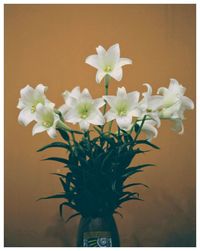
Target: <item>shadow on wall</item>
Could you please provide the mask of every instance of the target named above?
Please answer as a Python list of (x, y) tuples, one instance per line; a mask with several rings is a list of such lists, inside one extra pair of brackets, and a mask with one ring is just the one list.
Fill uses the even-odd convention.
[(46, 228), (44, 235), (50, 239), (56, 239), (60, 241), (61, 242), (61, 246), (66, 247), (74, 247), (76, 242), (76, 234), (77, 226), (76, 228), (77, 222), (77, 220), (79, 220), (79, 217), (77, 217), (77, 219), (73, 219), (71, 220), (67, 223), (61, 218), (59, 214), (56, 214), (52, 219), (52, 224)]
[(146, 209), (141, 215), (141, 217), (135, 217), (133, 224), (135, 228), (134, 232), (129, 237), (129, 242), (132, 240), (132, 243), (129, 243), (129, 246), (140, 247), (196, 247), (196, 241), (195, 216), (195, 209), (194, 200), (195, 199), (191, 198), (187, 201), (183, 201), (182, 206), (177, 202), (175, 197), (167, 193), (163, 190), (164, 191), (160, 191), (160, 195), (157, 199), (153, 201), (155, 209), (151, 216), (148, 215)]

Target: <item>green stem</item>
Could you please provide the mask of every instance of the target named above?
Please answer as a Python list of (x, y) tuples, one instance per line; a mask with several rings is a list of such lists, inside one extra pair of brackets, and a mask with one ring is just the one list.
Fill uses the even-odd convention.
[(108, 133), (110, 134), (111, 133), (111, 129), (112, 127), (113, 121), (110, 121), (109, 124)]
[(59, 120), (58, 124), (57, 125), (58, 130), (59, 129), (63, 129), (69, 132), (71, 132), (71, 128), (66, 125), (63, 121)]
[(72, 138), (75, 146), (76, 143), (76, 140), (74, 134), (74, 133), (75, 132), (71, 131)]
[[(108, 95), (109, 81), (110, 78), (109, 75), (106, 75), (104, 79), (105, 93), (106, 97)], [(104, 106), (103, 115), (104, 115), (106, 111), (107, 101)]]
[(134, 137), (134, 141), (136, 141), (142, 129), (144, 123), (146, 119), (146, 115), (147, 116), (146, 114), (142, 120), (142, 122), (138, 131), (136, 134), (135, 139)]
[[(104, 93), (107, 97), (108, 93), (109, 83), (110, 76), (108, 75), (106, 75), (104, 79), (104, 84), (105, 90), (104, 88), (105, 91)], [(106, 112), (107, 102), (108, 101), (105, 101), (105, 104), (103, 108), (103, 114), (104, 116)], [(104, 126), (104, 124), (101, 128), (101, 129), (103, 133)]]

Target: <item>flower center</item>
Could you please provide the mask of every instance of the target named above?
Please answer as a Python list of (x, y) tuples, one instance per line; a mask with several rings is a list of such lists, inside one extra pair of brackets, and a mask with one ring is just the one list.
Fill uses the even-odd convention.
[(127, 113), (128, 109), (128, 105), (126, 103), (122, 103), (118, 105), (120, 106), (117, 107), (117, 114), (120, 116), (125, 116)]
[(33, 113), (36, 111), (36, 106), (34, 105), (32, 105), (31, 110), (32, 114)]
[(43, 121), (45, 122), (42, 122), (42, 125), (48, 128), (49, 127), (51, 126), (51, 123), (47, 121)]
[(152, 109), (147, 108), (146, 111), (147, 112), (152, 112)]
[(91, 109), (91, 104), (87, 103), (82, 103), (84, 104), (79, 105), (78, 110), (78, 112), (80, 116), (80, 118), (85, 119), (88, 117)]
[(105, 72), (111, 72), (112, 71), (112, 67), (109, 65), (107, 65), (104, 69)]

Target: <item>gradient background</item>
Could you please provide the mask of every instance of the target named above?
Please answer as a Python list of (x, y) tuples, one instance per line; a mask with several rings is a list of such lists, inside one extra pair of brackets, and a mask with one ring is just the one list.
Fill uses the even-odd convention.
[[(106, 48), (117, 42), (121, 45), (121, 57), (128, 57), (134, 60), (134, 64), (123, 68), (124, 77), (120, 83), (112, 80), (110, 92), (114, 94), (118, 86), (124, 85), (130, 91), (134, 90), (145, 91), (144, 82), (152, 84), (155, 93), (159, 86), (168, 86), (169, 78), (175, 78), (187, 87), (186, 95), (195, 100), (195, 5), (5, 5), (5, 246), (15, 247), (52, 246), (74, 246), (79, 219), (78, 217), (66, 224), (61, 221), (58, 214), (58, 205), (61, 200), (54, 200), (35, 202), (39, 197), (56, 193), (61, 190), (58, 178), (48, 174), (57, 171), (63, 172), (62, 167), (59, 163), (40, 162), (42, 158), (54, 155), (63, 156), (63, 151), (50, 150), (43, 153), (36, 153), (36, 149), (53, 141), (44, 133), (31, 137), (32, 124), (25, 129), (17, 123), (17, 117), (19, 112), (16, 108), (20, 89), (29, 84), (34, 86), (39, 83), (43, 83), (49, 86), (47, 97), (59, 106), (63, 103), (61, 93), (66, 89), (70, 90), (76, 85), (89, 88), (95, 98), (103, 94), (103, 85), (95, 83), (95, 69), (83, 63), (87, 55), (95, 54), (95, 47), (101, 44)], [(185, 132), (181, 137), (172, 131), (170, 122), (163, 122), (159, 132), (159, 137), (153, 142), (161, 147), (160, 151), (154, 150), (136, 160), (140, 163), (151, 162), (157, 165), (132, 178), (133, 181), (142, 182), (150, 186), (149, 190), (142, 188), (137, 190), (146, 201), (126, 203), (121, 211), (125, 218), (116, 217), (121, 239), (121, 245), (126, 247), (137, 246), (195, 246), (195, 111), (186, 113)], [(66, 210), (66, 216), (72, 213), (71, 209)]]

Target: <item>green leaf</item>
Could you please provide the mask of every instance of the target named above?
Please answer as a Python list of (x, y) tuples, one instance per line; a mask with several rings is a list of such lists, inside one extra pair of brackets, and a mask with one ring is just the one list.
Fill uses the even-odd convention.
[(131, 200), (138, 200), (143, 201), (143, 199), (135, 197), (131, 197), (129, 198), (125, 198), (120, 201), (119, 202), (118, 206), (122, 205), (121, 204)]
[(68, 185), (64, 182), (62, 178), (60, 178), (60, 181), (64, 190), (64, 191), (68, 191), (69, 189), (69, 185)]
[(142, 183), (131, 183), (126, 185), (125, 186), (124, 184), (123, 189), (125, 189), (129, 187), (141, 185), (146, 187), (149, 188), (148, 186)]
[(62, 218), (63, 214), (63, 207), (66, 206), (67, 206), (77, 211), (77, 207), (71, 203), (69, 202), (64, 202), (60, 204), (59, 209), (60, 215)]
[(102, 135), (102, 131), (96, 127), (95, 126), (92, 128), (96, 129), (94, 130), (98, 132), (100, 136)]
[(40, 152), (49, 148), (54, 148), (55, 147), (67, 149), (69, 150), (69, 145), (66, 144), (62, 142), (54, 142), (52, 143), (47, 145), (37, 150), (37, 152)]
[(77, 134), (84, 135), (84, 133), (80, 131), (76, 130), (72, 130), (73, 133)]
[(40, 200), (47, 199), (55, 199), (62, 198), (66, 198), (66, 194), (64, 193), (62, 194), (58, 194), (45, 197), (39, 198), (38, 201)]
[(65, 222), (66, 224), (68, 222), (73, 218), (79, 215), (80, 215), (80, 213), (76, 213), (74, 214), (69, 217), (68, 218)]
[(64, 178), (66, 178), (66, 175), (58, 173), (50, 173), (50, 174), (58, 176)]
[(139, 169), (146, 167), (156, 166), (154, 165), (156, 164), (141, 164), (143, 165), (139, 165), (134, 167), (129, 167), (125, 170), (128, 171)]
[(120, 215), (121, 218), (123, 218), (123, 215), (117, 211), (114, 211), (114, 214), (116, 214)]
[(156, 149), (160, 149), (161, 148), (153, 144), (147, 140), (137, 140), (135, 143), (135, 145), (140, 144), (145, 144), (150, 146)]
[(67, 132), (67, 131), (64, 130), (59, 128), (60, 129), (57, 129), (59, 132), (61, 136), (64, 140), (69, 141), (69, 136)]
[(113, 154), (114, 150), (112, 150), (108, 153), (107, 154), (103, 160), (101, 165), (101, 169), (104, 169), (107, 165), (111, 165), (112, 162), (111, 161), (112, 157), (113, 159)]
[(141, 125), (139, 127), (138, 131), (136, 133), (136, 137), (135, 135), (134, 141), (136, 141), (138, 137), (139, 136), (143, 126), (146, 119), (147, 114), (146, 116), (145, 114), (142, 120)]
[(134, 196), (139, 197), (139, 194), (135, 192), (134, 192), (126, 191), (128, 192), (123, 192), (120, 194), (120, 198), (123, 199), (124, 198), (128, 198)]
[(56, 161), (61, 163), (68, 164), (68, 160), (63, 158), (55, 157), (50, 157), (42, 160), (44, 161), (49, 160)]
[(144, 170), (140, 170), (145, 167), (156, 166), (152, 164), (142, 164), (144, 165), (140, 165), (135, 167), (130, 167), (127, 169), (126, 170), (125, 174), (122, 175), (122, 180), (124, 180), (124, 181), (130, 176), (136, 173), (141, 172)]
[(136, 134), (139, 132), (140, 126), (136, 123), (134, 126), (134, 127)]

